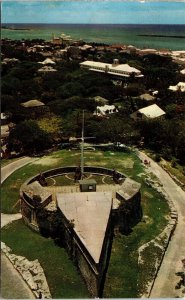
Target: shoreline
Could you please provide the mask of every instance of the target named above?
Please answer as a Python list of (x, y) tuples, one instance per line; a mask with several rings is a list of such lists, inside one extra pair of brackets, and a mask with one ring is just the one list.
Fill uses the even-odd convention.
[(33, 29), (23, 28), (5, 28), (1, 27), (1, 30), (16, 31), (30, 31)]

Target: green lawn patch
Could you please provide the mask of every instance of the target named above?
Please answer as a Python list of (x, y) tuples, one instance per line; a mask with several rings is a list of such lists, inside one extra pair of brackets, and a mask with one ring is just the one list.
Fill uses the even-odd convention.
[(65, 250), (55, 245), (53, 239), (45, 238), (38, 234), (34, 232), (25, 225), (22, 220), (18, 220), (8, 225), (2, 229), (1, 233), (1, 237), (3, 241), (12, 249), (14, 254), (20, 255), (25, 257), (30, 260), (38, 259), (40, 263), (44, 270), (47, 279), (51, 294), (53, 298), (89, 298), (89, 294), (85, 285), (72, 262), (69, 258)]

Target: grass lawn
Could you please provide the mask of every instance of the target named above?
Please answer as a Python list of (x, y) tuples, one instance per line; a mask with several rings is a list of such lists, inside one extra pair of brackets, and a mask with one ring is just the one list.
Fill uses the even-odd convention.
[[(138, 255), (138, 248), (143, 244), (149, 241), (162, 231), (167, 223), (166, 217), (169, 212), (168, 204), (161, 194), (146, 185), (145, 180), (144, 169), (135, 153), (128, 153), (105, 151), (107, 152), (97, 151), (93, 152), (85, 152), (85, 165), (90, 165), (114, 168), (134, 179), (142, 184), (141, 192), (142, 196), (143, 220), (133, 228), (132, 234), (125, 236), (119, 234), (114, 237), (108, 270), (106, 278), (103, 297), (106, 298), (131, 298), (138, 297), (140, 292), (147, 283), (148, 275), (151, 271), (150, 266), (149, 268), (151, 253), (147, 253), (147, 258), (148, 266), (140, 270), (137, 263)], [(12, 248), (15, 253), (26, 256), (29, 259), (33, 259), (38, 258), (45, 271), (53, 297), (58, 298), (67, 298), (88, 297), (83, 282), (73, 266), (64, 250), (55, 246), (52, 240), (43, 238), (29, 229), (19, 221), (2, 230), (2, 239)], [(63, 166), (75, 166), (79, 164), (80, 160), (80, 152), (61, 150), (41, 158), (34, 162), (20, 169), (11, 175), (2, 185), (2, 212), (9, 213), (17, 212), (20, 205), (14, 206), (19, 197), (19, 189), (21, 184), (28, 178), (42, 171), (56, 167)], [(56, 178), (57, 183), (60, 183), (64, 176)], [(65, 179), (66, 182), (71, 180)], [(142, 283), (139, 279), (142, 278)]]
[[(138, 248), (145, 243), (149, 241), (161, 232), (162, 228), (164, 228), (167, 222), (164, 216), (169, 213), (167, 202), (156, 192), (143, 187), (142, 194), (142, 200), (143, 214), (148, 217), (146, 222), (142, 221), (134, 227), (132, 233), (126, 236), (120, 234), (114, 238), (109, 266), (106, 278), (104, 293), (104, 298), (135, 298), (139, 297), (140, 292), (144, 290), (147, 284), (148, 279), (151, 272), (151, 267), (150, 257), (152, 254), (153, 249), (151, 249), (151, 253), (147, 253), (145, 268), (139, 268), (137, 263), (138, 257)], [(150, 194), (150, 198), (148, 198)]]
[(184, 184), (185, 184), (185, 175), (183, 174), (184, 170), (183, 172), (183, 167), (180, 165), (176, 163), (176, 166), (174, 167), (171, 166), (173, 165), (169, 162), (165, 160), (162, 160), (160, 163), (160, 165), (164, 165), (167, 170), (174, 176)]
[[(185, 172), (184, 174), (185, 167), (181, 165), (176, 162), (175, 166), (173, 168), (173, 159), (170, 161), (166, 160), (163, 158), (160, 159), (159, 165), (163, 166), (174, 176), (180, 181), (184, 184), (185, 184)], [(156, 154), (150, 150), (146, 149), (148, 150), (145, 150), (146, 154), (155, 160), (155, 158)]]
[(40, 263), (43, 268), (49, 285), (52, 298), (88, 298), (89, 294), (86, 287), (72, 262), (69, 258), (65, 250), (55, 245), (53, 240), (49, 238), (45, 238), (38, 234), (34, 232), (25, 225), (22, 220), (18, 220), (8, 225), (2, 229), (1, 233), (1, 237), (3, 241), (13, 249), (13, 253), (19, 255), (25, 256), (27, 259), (32, 260), (38, 259)]

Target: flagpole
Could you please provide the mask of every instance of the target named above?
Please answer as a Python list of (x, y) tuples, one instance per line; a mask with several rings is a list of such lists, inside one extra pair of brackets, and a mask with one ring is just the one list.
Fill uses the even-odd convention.
[(81, 179), (83, 179), (84, 173), (84, 111), (83, 109), (82, 120), (82, 130), (81, 145)]

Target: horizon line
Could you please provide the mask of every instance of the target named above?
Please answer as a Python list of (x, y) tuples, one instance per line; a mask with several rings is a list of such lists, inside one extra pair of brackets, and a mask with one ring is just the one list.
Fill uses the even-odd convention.
[(172, 23), (44, 23), (38, 22), (36, 23), (32, 22), (26, 23), (28, 22), (2, 22), (1, 25), (6, 24), (34, 24), (51, 25), (178, 25), (185, 25), (185, 23), (178, 23), (180, 24)]

